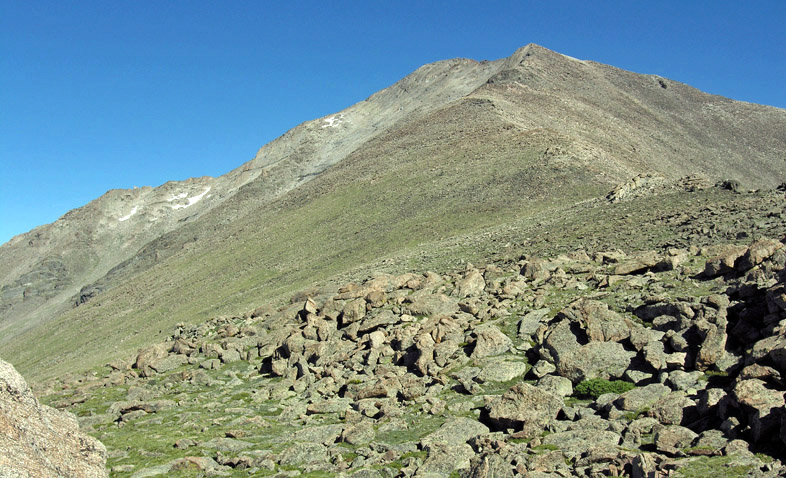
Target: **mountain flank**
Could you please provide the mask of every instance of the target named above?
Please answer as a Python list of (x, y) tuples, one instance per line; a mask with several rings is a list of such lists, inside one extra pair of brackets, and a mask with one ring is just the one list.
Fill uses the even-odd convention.
[[(252, 161), (221, 177), (166, 184), (158, 188), (112, 192), (53, 223), (16, 238), (0, 248), (4, 265), (0, 352), (32, 378), (101, 362), (146, 343), (177, 322), (196, 323), (219, 313), (239, 313), (269, 300), (283, 300), (296, 290), (353, 271), (370, 271), (369, 264), (390, 257), (430, 257), (450, 238), (481, 237), (491, 231), (533, 228), (556, 210), (571, 214), (639, 174), (654, 174), (671, 183), (686, 175), (699, 175), (711, 184), (723, 180), (737, 181), (743, 189), (776, 187), (784, 170), (786, 114), (783, 110), (720, 98), (667, 79), (631, 73), (597, 63), (576, 60), (530, 44), (507, 58), (491, 62), (451, 60), (424, 66), (396, 84), (339, 113), (302, 124), (260, 150)], [(400, 269), (424, 266), (418, 259), (390, 265)], [(638, 244), (645, 249), (663, 242)]]

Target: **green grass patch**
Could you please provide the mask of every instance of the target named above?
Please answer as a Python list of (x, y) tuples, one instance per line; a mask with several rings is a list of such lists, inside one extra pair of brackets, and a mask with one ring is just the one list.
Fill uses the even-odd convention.
[(629, 411), (624, 414), (624, 418), (628, 421), (631, 422), (639, 418), (648, 412), (649, 412), (650, 408), (648, 407), (644, 407), (644, 408), (634, 411)]
[(556, 451), (559, 450), (559, 447), (553, 444), (542, 444), (532, 448), (536, 452)]
[(716, 457), (702, 457), (676, 470), (675, 476), (683, 478), (701, 478), (712, 477), (741, 478), (747, 476), (749, 471), (752, 471), (753, 466), (736, 464), (734, 456), (720, 456)]
[(617, 381), (611, 381), (604, 379), (597, 378), (580, 382), (574, 389), (574, 397), (596, 400), (600, 396), (609, 393), (621, 394), (635, 388), (634, 384), (629, 382), (616, 380)]

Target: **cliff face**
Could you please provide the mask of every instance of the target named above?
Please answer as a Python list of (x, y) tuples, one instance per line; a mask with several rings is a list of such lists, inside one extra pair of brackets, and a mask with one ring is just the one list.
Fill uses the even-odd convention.
[(57, 410), (39, 403), (22, 377), (9, 363), (0, 360), (0, 451), (0, 477), (62, 477), (67, 476), (93, 478), (106, 477), (106, 449), (99, 441), (80, 431), (76, 417), (71, 413)]

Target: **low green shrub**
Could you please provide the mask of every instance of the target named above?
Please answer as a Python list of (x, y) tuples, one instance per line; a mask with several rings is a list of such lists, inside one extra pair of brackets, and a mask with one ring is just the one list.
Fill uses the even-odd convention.
[(622, 381), (610, 381), (605, 379), (595, 378), (579, 383), (574, 389), (574, 396), (581, 398), (590, 398), (594, 400), (603, 394), (610, 393), (620, 394), (628, 391), (636, 387), (633, 383)]

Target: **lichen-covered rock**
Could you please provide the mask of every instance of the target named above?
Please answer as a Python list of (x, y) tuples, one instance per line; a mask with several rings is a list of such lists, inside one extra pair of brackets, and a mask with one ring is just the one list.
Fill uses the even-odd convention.
[(616, 406), (622, 410), (629, 411), (640, 411), (651, 406), (661, 397), (671, 392), (670, 387), (657, 383), (642, 387), (638, 387), (621, 394), (619, 398), (614, 402)]
[(522, 435), (529, 437), (537, 436), (557, 415), (563, 406), (563, 399), (559, 396), (526, 383), (519, 383), (487, 406), (490, 421), (501, 429), (513, 428), (522, 431)]
[(474, 297), (481, 295), (486, 285), (483, 275), (476, 269), (470, 269), (462, 279), (457, 282), (455, 292), (456, 295), (461, 298)]
[(56, 477), (67, 476), (91, 478), (96, 477), (106, 477), (106, 449), (99, 441), (80, 431), (76, 416), (39, 404), (24, 380), (10, 363), (0, 360), (0, 477)]
[(471, 357), (477, 359), (499, 355), (509, 350), (512, 345), (512, 340), (503, 333), (496, 327), (492, 325), (485, 325), (476, 329), (476, 337), (475, 347), (472, 353)]
[(737, 404), (745, 416), (751, 429), (752, 438), (755, 443), (764, 438), (766, 434), (780, 426), (780, 413), (778, 409), (784, 407), (784, 391), (769, 389), (763, 381), (756, 379), (739, 381), (732, 392)]
[[(305, 295), (255, 321), (252, 315), (215, 318), (193, 330), (182, 327), (164, 343), (139, 352), (136, 367), (114, 365), (107, 376), (97, 372), (65, 379), (45, 392), (55, 405), (72, 408), (84, 423), (116, 442), (127, 430), (150, 432), (151, 446), (141, 445), (138, 455), (166, 464), (153, 466), (123, 448), (111, 450), (112, 472), (147, 476), (184, 473), (228, 476), (236, 470), (257, 468), (285, 475), (324, 473), (359, 477), (460, 475), (465, 477), (666, 475), (697, 460), (733, 457), (736, 464), (773, 477), (784, 470), (777, 458), (765, 466), (752, 451), (775, 452), (786, 436), (783, 381), (786, 376), (786, 285), (786, 250), (782, 247), (745, 272), (730, 267), (739, 261), (725, 261), (723, 277), (703, 278), (694, 259), (663, 268), (653, 259), (680, 254), (679, 250), (657, 251), (641, 276), (606, 276), (617, 263), (616, 273), (642, 271), (636, 260), (621, 253), (596, 253), (593, 260), (567, 254), (545, 261), (522, 258), (518, 263), (447, 273), (444, 280), (431, 274), (396, 277), (379, 274), (361, 284)], [(577, 383), (592, 378), (625, 380), (636, 386), (605, 394), (606, 380), (592, 381), (594, 402), (567, 401)], [(515, 270), (530, 263), (533, 280), (540, 270), (546, 280), (526, 281)], [(690, 256), (709, 256), (725, 249), (692, 247)], [(163, 427), (174, 427), (180, 439), (156, 439)], [(186, 447), (205, 458), (182, 457)], [(191, 407), (200, 403), (205, 415)], [(706, 288), (720, 293), (704, 296)]]
[(656, 432), (654, 438), (654, 442), (657, 450), (664, 453), (671, 454), (675, 454), (681, 449), (689, 447), (698, 436), (696, 433), (687, 428), (677, 425), (671, 425), (663, 428)]
[(740, 271), (745, 271), (761, 263), (775, 253), (779, 249), (783, 247), (782, 243), (776, 240), (766, 238), (762, 238), (753, 242), (748, 248), (744, 255), (738, 259), (735, 265), (735, 268)]
[(136, 360), (133, 367), (139, 370), (139, 374), (142, 376), (150, 376), (156, 373), (154, 365), (166, 358), (170, 347), (167, 344), (159, 343), (141, 350), (137, 356)]
[(466, 443), (472, 438), (478, 435), (484, 434), (489, 432), (489, 428), (477, 421), (469, 418), (458, 417), (447, 420), (438, 430), (421, 439), (421, 446), (426, 446), (435, 444), (456, 445), (461, 445)]
[(556, 365), (558, 374), (567, 378), (576, 383), (593, 378), (602, 378), (606, 379), (622, 377), (636, 353), (625, 350), (622, 344), (615, 342), (591, 342), (578, 348), (566, 356), (561, 358)]

